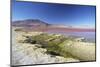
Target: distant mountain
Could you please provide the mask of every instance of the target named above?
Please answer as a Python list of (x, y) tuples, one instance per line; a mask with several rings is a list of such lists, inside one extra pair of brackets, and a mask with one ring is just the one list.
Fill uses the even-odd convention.
[(69, 32), (94, 32), (95, 31), (95, 27), (94, 29), (90, 28), (85, 27), (87, 28), (85, 28), (72, 26), (61, 25), (57, 24), (49, 24), (43, 21), (36, 19), (29, 19), (25, 20), (15, 21), (12, 22), (12, 26), (17, 27), (21, 27), (22, 30), (27, 31), (59, 31), (66, 32), (64, 31)]
[(46, 26), (51, 25), (47, 23), (37, 19), (28, 19), (26, 20), (14, 21), (12, 22), (12, 26), (21, 27), (28, 27), (41, 26)]

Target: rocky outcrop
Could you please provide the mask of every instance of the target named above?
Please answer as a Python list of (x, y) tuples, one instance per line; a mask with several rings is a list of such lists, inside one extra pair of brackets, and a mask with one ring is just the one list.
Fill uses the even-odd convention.
[(22, 42), (27, 39), (25, 36), (30, 36), (28, 37), (35, 36), (42, 34), (42, 32), (31, 32), (27, 33), (23, 32), (15, 32), (13, 29), (12, 31), (12, 36), (13, 34), (12, 43), (12, 60), (11, 64), (14, 65), (21, 65), (36, 64), (41, 64), (52, 63), (56, 63), (71, 62), (79, 62), (79, 60), (75, 58), (71, 57), (69, 57), (65, 58), (65, 57), (57, 55), (53, 55), (49, 53), (47, 53), (47, 49), (45, 48), (40, 47), (42, 46), (38, 46), (42, 44), (36, 44), (26, 43)]

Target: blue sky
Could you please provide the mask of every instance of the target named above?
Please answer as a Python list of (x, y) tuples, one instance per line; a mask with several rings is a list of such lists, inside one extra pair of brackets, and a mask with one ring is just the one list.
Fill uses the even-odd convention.
[(30, 2), (20, 2), (16, 1), (18, 2), (13, 2), (12, 7), (12, 20), (14, 21), (18, 20), (31, 19), (39, 19), (45, 22), (53, 24), (61, 24), (75, 26), (79, 26), (83, 25), (84, 26), (95, 27), (95, 6), (87, 6), (75, 5), (71, 5), (65, 4), (67, 5), (63, 4), (52, 4), (42, 3), (38, 3), (34, 2), (36, 3)]

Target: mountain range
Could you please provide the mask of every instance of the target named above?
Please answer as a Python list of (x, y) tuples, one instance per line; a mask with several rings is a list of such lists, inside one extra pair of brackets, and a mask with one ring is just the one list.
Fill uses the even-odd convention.
[(76, 31), (80, 32), (84, 32), (91, 31), (89, 32), (95, 31), (95, 29), (83, 28), (84, 29), (80, 28), (76, 28), (72, 26), (68, 26), (56, 24), (50, 24), (46, 22), (42, 21), (38, 19), (28, 19), (24, 20), (14, 21), (12, 23), (12, 26), (17, 27), (21, 27), (25, 30), (30, 30), (30, 31), (34, 30), (39, 31), (49, 31), (47, 30), (52, 31), (62, 31), (75, 32), (73, 31), (77, 32)]

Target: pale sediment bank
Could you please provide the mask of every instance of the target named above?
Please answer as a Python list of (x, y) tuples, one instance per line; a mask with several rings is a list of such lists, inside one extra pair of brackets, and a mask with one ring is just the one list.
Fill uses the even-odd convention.
[(64, 49), (65, 49), (65, 51), (69, 52), (69, 53), (78, 58), (82, 61), (95, 61), (96, 60), (95, 57), (95, 44), (94, 43), (90, 43), (80, 42), (75, 42), (73, 46), (73, 43), (69, 44), (71, 45), (66, 45), (66, 44), (61, 47)]

